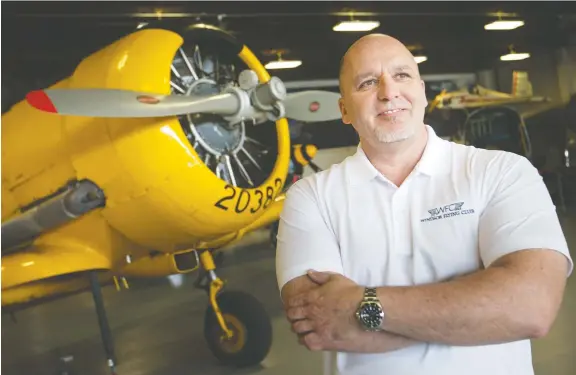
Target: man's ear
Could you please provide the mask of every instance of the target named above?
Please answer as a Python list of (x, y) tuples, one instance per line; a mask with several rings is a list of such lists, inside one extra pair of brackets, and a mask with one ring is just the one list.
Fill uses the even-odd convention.
[(340, 97), (338, 102), (340, 111), (342, 116), (342, 120), (344, 124), (351, 124), (351, 121), (348, 115), (348, 111), (346, 109), (343, 98), (341, 97)]
[(425, 108), (428, 107), (429, 104), (428, 99), (426, 96), (426, 92), (425, 83), (422, 79), (421, 82), (422, 90), (425, 102)]

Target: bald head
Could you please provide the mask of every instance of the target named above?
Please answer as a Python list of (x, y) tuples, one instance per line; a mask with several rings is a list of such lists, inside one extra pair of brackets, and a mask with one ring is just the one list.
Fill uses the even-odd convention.
[(343, 94), (343, 86), (342, 82), (347, 68), (354, 59), (361, 58), (367, 53), (365, 52), (375, 49), (385, 49), (391, 51), (390, 55), (409, 56), (411, 61), (413, 61), (414, 68), (418, 73), (418, 67), (411, 53), (402, 42), (388, 35), (382, 34), (370, 34), (362, 37), (352, 44), (340, 60), (339, 76), (340, 90)]

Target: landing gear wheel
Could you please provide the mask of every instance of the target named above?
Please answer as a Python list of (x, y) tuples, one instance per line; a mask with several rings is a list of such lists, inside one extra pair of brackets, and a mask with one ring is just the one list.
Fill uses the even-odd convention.
[(270, 318), (263, 306), (256, 298), (249, 294), (237, 291), (231, 291), (220, 294), (217, 298), (218, 305), (229, 329), (233, 331), (232, 339), (226, 339), (211, 306), (206, 310), (205, 318), (204, 335), (210, 349), (216, 358), (224, 364), (239, 367), (244, 367), (258, 364), (265, 358), (269, 351), (272, 343), (272, 327)]

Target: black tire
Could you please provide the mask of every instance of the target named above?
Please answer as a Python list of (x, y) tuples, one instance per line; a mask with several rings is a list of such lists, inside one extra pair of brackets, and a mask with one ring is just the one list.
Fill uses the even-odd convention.
[[(218, 304), (228, 326), (238, 335), (237, 321), (241, 323), (241, 334), (244, 338), (243, 343), (234, 350), (227, 348), (228, 343), (221, 344), (220, 338), (223, 334), (215, 314), (211, 306), (206, 309), (204, 333), (208, 346), (215, 357), (224, 365), (239, 367), (258, 365), (267, 355), (272, 345), (272, 328), (271, 319), (261, 303), (252, 295), (238, 291), (230, 291), (220, 294), (217, 298)], [(236, 318), (236, 326), (228, 320)]]

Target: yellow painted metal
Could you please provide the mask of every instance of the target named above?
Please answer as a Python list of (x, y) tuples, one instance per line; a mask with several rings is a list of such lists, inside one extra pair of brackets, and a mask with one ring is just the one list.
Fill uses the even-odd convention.
[[(75, 273), (36, 281), (10, 288), (3, 287), (1, 295), (2, 307), (8, 307), (17, 304), (24, 304), (29, 302), (46, 300), (71, 293), (81, 292), (89, 290), (90, 286), (88, 275), (85, 273)], [(111, 280), (111, 274), (108, 272), (98, 272), (98, 279), (101, 284), (105, 284)]]
[(146, 256), (139, 259), (135, 260), (119, 270), (122, 275), (131, 276), (152, 277), (156, 277), (178, 273), (179, 273), (176, 268), (173, 255), (161, 253), (154, 256)]
[[(125, 263), (125, 254), (131, 254), (136, 257), (148, 252), (148, 250), (131, 242), (107, 224), (97, 210), (85, 216), (80, 220), (76, 220), (42, 236), (33, 243), (30, 248), (25, 251), (2, 256), (2, 291), (8, 288), (26, 284), (50, 277), (75, 273), (90, 270), (110, 270)], [(37, 286), (36, 291), (40, 296), (50, 291), (42, 292), (41, 286)]]
[(258, 229), (266, 227), (279, 219), (285, 199), (285, 193), (283, 193), (277, 197), (265, 213), (247, 226), (236, 232), (228, 234), (210, 241), (200, 243), (197, 247), (199, 249), (214, 249), (229, 246), (241, 240), (246, 234)]
[(7, 184), (2, 181), (1, 188), (1, 198), (2, 216), (2, 220), (10, 218), (16, 216), (19, 212), (18, 203), (13, 194), (7, 189)]
[[(224, 337), (229, 338), (233, 337), (233, 332), (228, 328), (217, 302), (217, 296), (220, 291), (224, 286), (224, 282), (218, 277), (215, 277), (211, 279), (209, 290), (209, 300), (218, 321), (218, 322), (224, 333)], [(212, 255), (210, 251), (203, 251), (200, 255), (200, 260), (203, 268), (207, 271), (212, 271), (216, 269), (215, 264)]]
[(117, 276), (114, 276), (113, 279), (115, 286), (116, 290), (119, 291), (121, 290), (120, 285), (118, 281), (118, 280)]
[(2, 288), (9, 288), (26, 283), (69, 273), (97, 269), (108, 269), (110, 265), (106, 258), (92, 248), (76, 246), (72, 248), (59, 246), (55, 247), (43, 246), (41, 247), (35, 247), (33, 251), (26, 251), (2, 257)]
[(269, 225), (278, 220), (282, 211), (284, 202), (286, 197), (284, 192), (277, 197), (267, 212), (258, 219), (254, 221), (247, 226), (240, 231), (244, 234)]
[[(2, 203), (2, 221), (6, 220), (14, 211), (14, 203), (18, 206), (24, 206), (35, 200), (55, 192), (69, 180), (75, 178), (76, 174), (70, 160), (68, 152), (68, 145), (61, 118), (45, 114), (30, 107), (26, 102), (23, 101), (13, 106), (6, 114), (2, 115), (2, 160), (2, 194), (4, 199), (5, 193), (12, 203), (6, 206)], [(67, 79), (52, 86), (57, 88), (67, 86)]]
[(207, 249), (218, 249), (222, 247), (226, 246), (237, 241), (241, 235), (243, 231), (236, 231), (238, 232), (233, 232), (217, 238), (205, 242), (201, 242), (195, 247), (200, 250)]
[(2, 307), (23, 304), (33, 301), (37, 301), (46, 298), (64, 295), (68, 293), (80, 292), (87, 289), (90, 285), (87, 276), (82, 277), (77, 277), (72, 279), (62, 280), (55, 279), (53, 280), (44, 280), (27, 284), (12, 288), (2, 289), (1, 298)]
[(169, 254), (160, 253), (152, 256), (145, 256), (141, 258), (133, 260), (131, 263), (127, 263), (118, 273), (127, 276), (150, 277), (158, 277), (175, 274), (182, 274), (191, 272), (196, 270), (198, 268), (189, 269), (185, 270), (179, 269), (174, 258), (177, 254), (194, 253), (194, 250), (187, 250)]
[(233, 337), (233, 331), (229, 329), (217, 302), (217, 296), (219, 292), (224, 286), (224, 282), (220, 278), (216, 277), (215, 279), (211, 281), (210, 286), (209, 293), (209, 297), (210, 303), (217, 318), (219, 324), (223, 332), (222, 338), (229, 339)]
[(230, 353), (236, 353), (242, 350), (246, 343), (247, 336), (246, 332), (246, 328), (242, 322), (235, 316), (230, 314), (223, 314), (223, 318), (230, 328), (232, 332), (232, 337), (228, 337), (223, 334), (220, 338), (220, 343), (221, 347), (225, 352)]
[(212, 255), (209, 251), (203, 251), (200, 255), (200, 260), (204, 269), (207, 271), (211, 271), (216, 269), (215, 264)]

